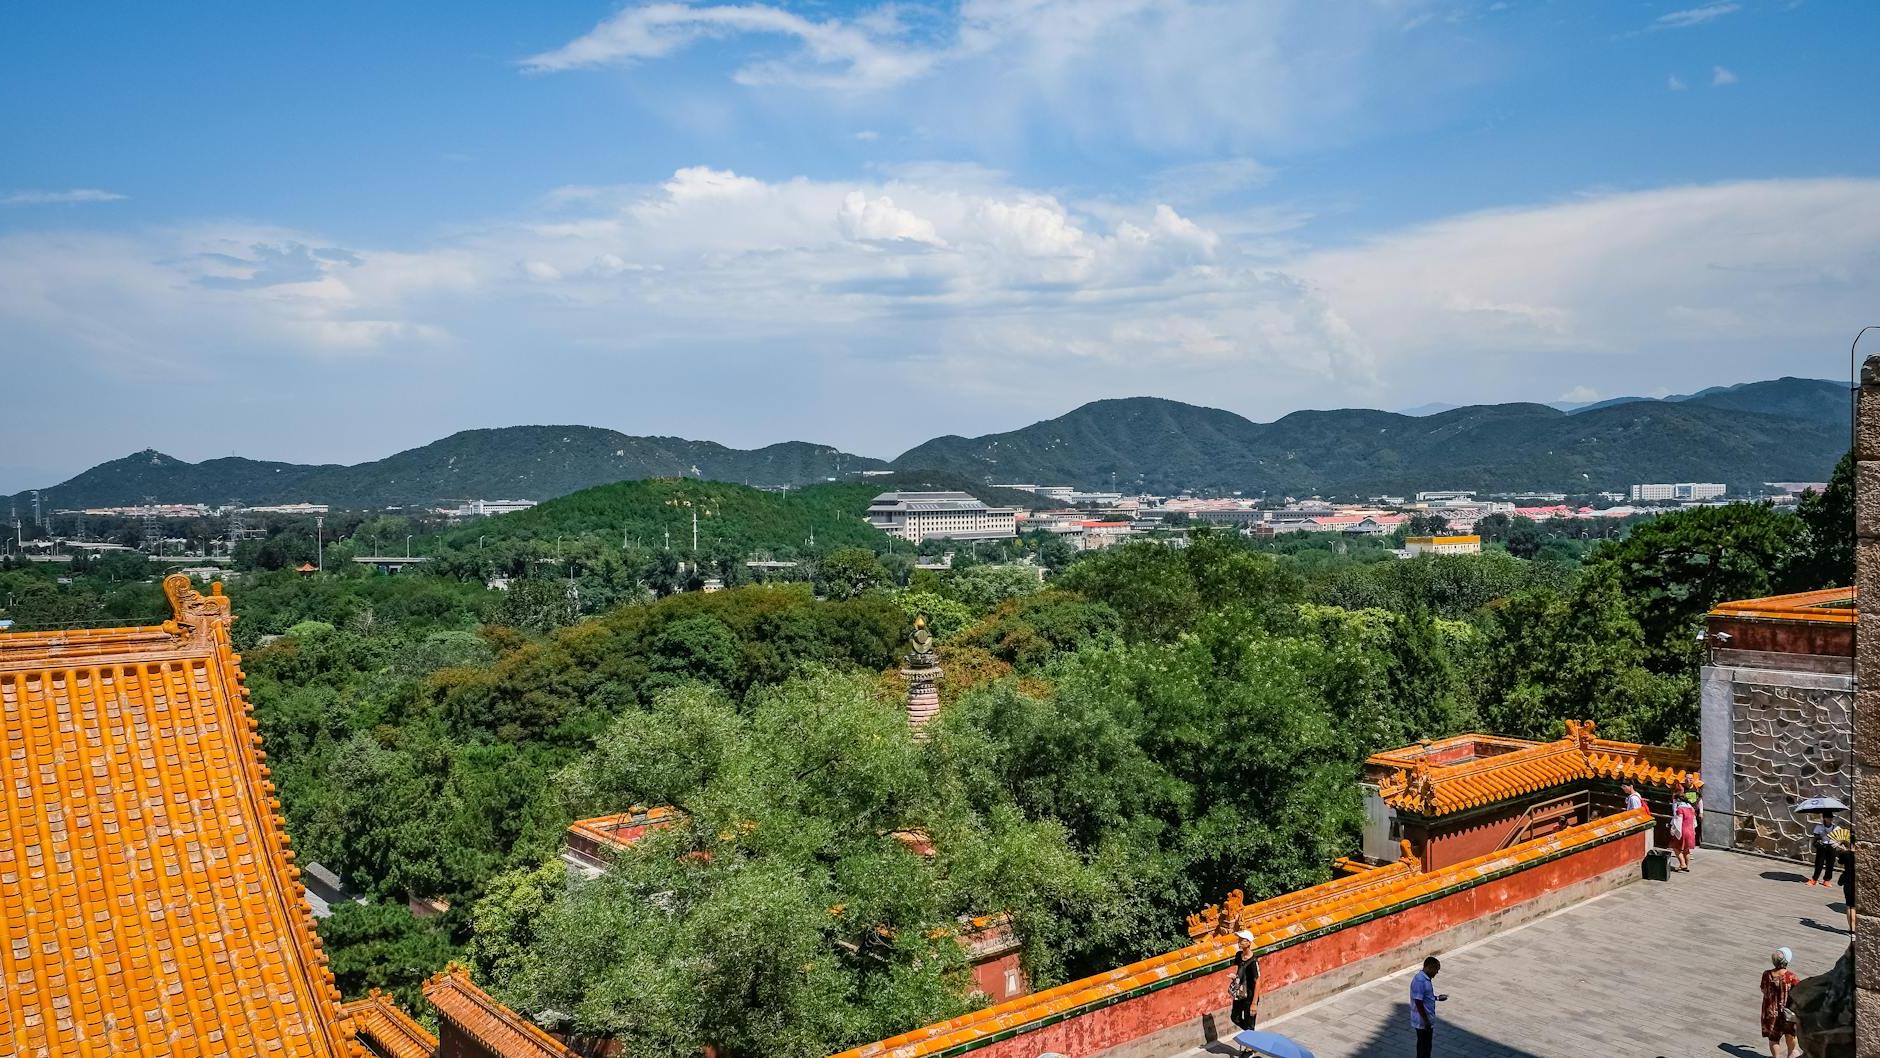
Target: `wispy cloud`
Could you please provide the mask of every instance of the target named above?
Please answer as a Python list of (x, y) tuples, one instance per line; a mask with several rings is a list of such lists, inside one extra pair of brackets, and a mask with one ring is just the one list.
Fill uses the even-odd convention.
[(746, 84), (800, 83), (873, 88), (896, 84), (921, 74), (935, 62), (935, 54), (896, 45), (892, 38), (878, 36), (880, 21), (846, 23), (839, 20), (816, 21), (779, 8), (755, 4), (703, 6), (677, 3), (657, 3), (624, 9), (604, 20), (591, 31), (561, 47), (523, 60), (525, 70), (541, 73), (625, 63), (666, 56), (702, 38), (747, 34), (793, 37), (802, 47), (801, 53), (788, 62), (764, 61), (740, 69), (737, 79)]
[(95, 189), (79, 189), (59, 190), (20, 190), (0, 195), (0, 206), (24, 206), (98, 203), (124, 200), (128, 197), (118, 193)]
[(1721, 65), (1713, 66), (1711, 85), (1717, 87), (1732, 85), (1737, 83), (1739, 79), (1735, 73)]
[(1667, 13), (1654, 20), (1650, 28), (1660, 30), (1689, 28), (1707, 23), (1740, 10), (1741, 4), (1733, 2), (1719, 2)]
[(1681, 92), (1687, 90), (1687, 83), (1675, 74), (1669, 76), (1667, 80), (1667, 89), (1674, 92)]
[[(981, 145), (1004, 137), (1018, 143), (1034, 136), (1087, 139), (1113, 147), (1120, 136), (1152, 149), (1203, 147), (1221, 156), (1253, 153), (1286, 136), (1318, 143), (1366, 120), (1369, 104), (1386, 93), (1401, 107), (1405, 93), (1388, 87), (1403, 69), (1415, 69), (1418, 98), (1437, 98), (1474, 77), (1484, 50), (1439, 20), (1406, 38), (1402, 23), (1440, 0), (1338, 3), (1300, 0), (959, 0), (918, 10), (890, 3), (852, 13), (816, 19), (776, 3), (649, 3), (625, 7), (561, 46), (520, 60), (523, 70), (538, 74), (666, 61), (688, 47), (711, 47), (713, 69), (728, 66), (732, 83), (748, 87), (784, 87), (818, 94), (793, 105), (825, 104), (847, 121), (894, 122), (938, 143), (955, 134)], [(698, 71), (689, 70), (659, 86), (664, 97), (711, 86), (687, 82)], [(1338, 39), (1334, 49), (1302, 49), (1301, 41)]]

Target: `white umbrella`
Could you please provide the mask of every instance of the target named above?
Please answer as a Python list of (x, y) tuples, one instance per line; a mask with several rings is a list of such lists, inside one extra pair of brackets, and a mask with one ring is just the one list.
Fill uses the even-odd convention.
[(1835, 798), (1829, 797), (1813, 797), (1798, 802), (1792, 809), (1793, 814), (1839, 812), (1847, 810), (1847, 805)]

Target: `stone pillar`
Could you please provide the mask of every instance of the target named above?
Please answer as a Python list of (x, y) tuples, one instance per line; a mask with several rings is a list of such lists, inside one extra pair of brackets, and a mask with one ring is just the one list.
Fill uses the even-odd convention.
[(916, 618), (916, 629), (911, 641), (912, 648), (900, 673), (907, 684), (907, 715), (910, 726), (914, 729), (916, 738), (924, 738), (923, 728), (939, 711), (938, 683), (943, 676), (937, 655), (934, 651), (931, 634), (926, 631), (924, 618)]
[(1855, 945), (1856, 1054), (1880, 1058), (1880, 358), (1869, 358), (1862, 366), (1855, 443), (1856, 475), (1856, 578), (1858, 601), (1854, 735), (1854, 797), (1852, 808), (1856, 846), (1856, 905), (1861, 911)]

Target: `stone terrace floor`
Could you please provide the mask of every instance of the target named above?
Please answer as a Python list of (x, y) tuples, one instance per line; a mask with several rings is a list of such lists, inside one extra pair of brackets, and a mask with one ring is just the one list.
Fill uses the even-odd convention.
[[(1673, 873), (1668, 883), (1636, 883), (1454, 951), (1438, 953), (1444, 962), (1436, 987), (1451, 998), (1439, 1006), (1434, 1053), (1441, 1058), (1576, 1058), (1605, 1055), (1641, 1058), (1768, 1054), (1758, 1032), (1759, 978), (1774, 948), (1785, 945), (1795, 952), (1795, 971), (1804, 978), (1828, 971), (1849, 945), (1838, 881), (1832, 889), (1805, 886), (1806, 868), (1786, 862), (1700, 848), (1688, 874)], [(1298, 1040), (1321, 1058), (1380, 1058), (1415, 1054), (1406, 1011), (1411, 968), (1260, 1025)], [(1194, 1058), (1231, 1049), (1219, 1043), (1188, 1053)]]

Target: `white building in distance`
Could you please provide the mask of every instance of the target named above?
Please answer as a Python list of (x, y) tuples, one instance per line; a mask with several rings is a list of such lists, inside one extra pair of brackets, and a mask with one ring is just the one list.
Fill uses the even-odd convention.
[(1720, 483), (1658, 483), (1654, 484), (1634, 484), (1630, 490), (1630, 501), (1697, 501), (1724, 497), (1727, 487)]
[(1016, 535), (1017, 508), (992, 508), (965, 492), (889, 492), (876, 496), (865, 515), (869, 523), (889, 535), (917, 543), (928, 539), (945, 538), (964, 540), (1009, 538)]
[(536, 501), (528, 500), (492, 500), (476, 499), (468, 502), (454, 509), (447, 509), (440, 512), (460, 518), (492, 516), (526, 510), (536, 505)]

